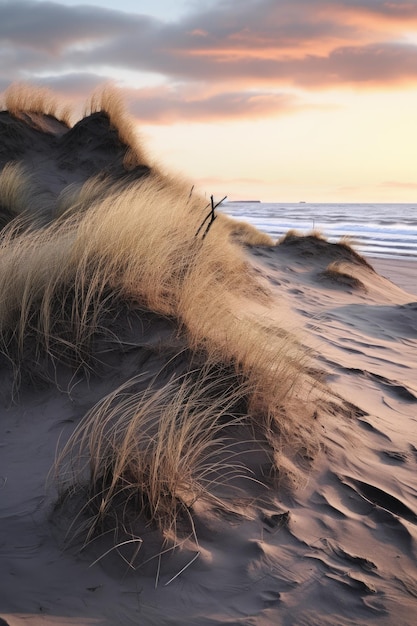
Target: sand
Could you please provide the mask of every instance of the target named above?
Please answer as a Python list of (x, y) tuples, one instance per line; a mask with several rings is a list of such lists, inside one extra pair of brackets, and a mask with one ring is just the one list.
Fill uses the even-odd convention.
[[(122, 325), (125, 345), (132, 344), (132, 350), (124, 353), (109, 345), (111, 374), (70, 380), (66, 386), (23, 384), (17, 399), (6, 401), (9, 377), (3, 376), (0, 412), (0, 623), (11, 626), (118, 625), (293, 625), (413, 625), (417, 622), (417, 378), (416, 374), (417, 320), (416, 261), (369, 260), (378, 272), (332, 245), (312, 237), (300, 237), (276, 246), (248, 247), (247, 261), (273, 295), (269, 315), (279, 320), (284, 303), (294, 329), (333, 393), (335, 400), (331, 411), (316, 411), (321, 448), (292, 491), (262, 478), (264, 454), (241, 441), (241, 457), (247, 453), (255, 480), (242, 479), (232, 509), (226, 514), (201, 498), (193, 506), (195, 537), (186, 537), (178, 547), (158, 556), (158, 531), (144, 524), (142, 536), (148, 538), (148, 561), (131, 568), (112, 547), (111, 537), (104, 535), (80, 551), (80, 545), (67, 544), (68, 510), (57, 507), (58, 492), (52, 471), (56, 452), (88, 409), (130, 370), (150, 376), (162, 366), (166, 357), (154, 348), (166, 341), (174, 352), (182, 347), (171, 320), (149, 313), (140, 319), (141, 336), (134, 324)], [(38, 174), (53, 178), (56, 172), (39, 163)], [(339, 261), (339, 276), (325, 272), (332, 261)], [(60, 187), (72, 181), (63, 179), (66, 170), (60, 170)]]
[(378, 272), (378, 273), (387, 278), (406, 291), (415, 295), (417, 295), (417, 258), (413, 258), (405, 260), (396, 258), (394, 259), (383, 259), (377, 258), (375, 259), (370, 259), (370, 261)]

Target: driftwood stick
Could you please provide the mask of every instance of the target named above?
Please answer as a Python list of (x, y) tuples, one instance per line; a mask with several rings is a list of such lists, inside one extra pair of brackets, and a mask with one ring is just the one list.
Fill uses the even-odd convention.
[[(211, 210), (210, 212), (205, 218), (203, 221), (195, 234), (196, 238), (197, 237), (201, 230), (204, 225), (210, 217), (211, 215)], [(206, 205), (208, 206), (204, 208), (206, 208), (211, 205)]]
[(216, 217), (215, 210), (216, 206), (214, 204), (214, 199), (212, 194), (211, 197), (211, 209), (210, 213), (208, 217), (210, 218), (207, 226), (202, 238), (204, 240), (217, 216)]
[(214, 199), (212, 194), (211, 197), (211, 209), (209, 214), (205, 218), (194, 236), (198, 236), (205, 223), (210, 220), (202, 237), (203, 240), (205, 238), (211, 226), (215, 220), (217, 216), (215, 213), (215, 209), (222, 204), (222, 202), (228, 197), (226, 196), (221, 200), (214, 205)]

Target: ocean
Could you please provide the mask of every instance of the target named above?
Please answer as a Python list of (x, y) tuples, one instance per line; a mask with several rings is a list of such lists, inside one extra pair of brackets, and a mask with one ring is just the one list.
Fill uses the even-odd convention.
[(231, 202), (225, 202), (219, 208), (225, 213), (237, 219), (246, 221), (254, 225), (260, 230), (269, 234), (275, 241), (289, 230), (294, 229), (303, 234), (318, 230), (331, 242), (336, 242), (345, 236), (350, 237), (355, 249), (366, 256), (376, 258), (389, 258), (417, 260), (417, 202), (413, 204), (339, 204), (295, 203)]

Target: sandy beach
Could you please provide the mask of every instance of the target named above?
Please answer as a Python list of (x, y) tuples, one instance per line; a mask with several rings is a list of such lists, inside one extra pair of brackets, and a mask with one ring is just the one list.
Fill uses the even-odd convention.
[(413, 258), (408, 260), (396, 259), (370, 259), (371, 263), (378, 272), (378, 273), (392, 281), (392, 282), (406, 291), (415, 295), (417, 294), (417, 258)]
[(327, 626), (413, 626), (417, 620), (417, 260), (365, 260), (347, 245), (330, 243), (316, 235), (289, 235), (279, 244), (246, 225), (220, 215), (184, 181), (178, 181), (154, 164), (130, 135), (129, 122), (112, 93), (93, 100), (90, 113), (77, 123), (59, 117), (59, 108), (50, 112), (46, 95), (12, 89), (0, 118), (3, 141), (0, 151), (1, 284), (0, 525), (0, 624), (11, 626), (164, 625)]

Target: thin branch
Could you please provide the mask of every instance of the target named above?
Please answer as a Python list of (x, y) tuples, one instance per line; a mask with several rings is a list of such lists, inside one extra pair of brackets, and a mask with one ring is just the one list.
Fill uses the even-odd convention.
[[(203, 221), (195, 234), (195, 237), (197, 237), (205, 223), (206, 223), (208, 219), (210, 219), (212, 212), (211, 210), (210, 212), (205, 218)], [(205, 208), (209, 207), (210, 205), (209, 203)]]
[(209, 220), (209, 222), (202, 237), (203, 240), (206, 236), (211, 226), (215, 220), (217, 216), (215, 213), (215, 209), (222, 204), (227, 197), (226, 196), (221, 200), (214, 205), (214, 199), (212, 194), (211, 196), (211, 209), (209, 214), (207, 215), (198, 229), (195, 235), (197, 237), (206, 222)]

